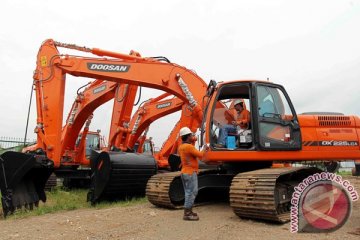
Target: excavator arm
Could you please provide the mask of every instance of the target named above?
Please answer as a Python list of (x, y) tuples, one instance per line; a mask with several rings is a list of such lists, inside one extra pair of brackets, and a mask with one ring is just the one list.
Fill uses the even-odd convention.
[[(105, 51), (98, 49), (80, 49), (100, 56), (115, 57), (115, 59), (78, 57), (65, 55), (61, 55), (58, 51), (57, 47), (70, 47), (56, 42), (52, 40), (47, 40), (42, 45), (38, 54), (37, 66), (35, 71), (34, 78), (37, 91), (37, 122), (38, 142), (42, 144), (42, 148), (47, 154), (48, 158), (54, 161), (55, 166), (59, 166), (59, 156), (61, 156), (61, 151), (58, 147), (62, 144), (57, 136), (61, 135), (61, 128), (63, 107), (63, 103), (66, 74), (97, 79), (107, 80), (119, 84), (127, 84), (148, 87), (162, 90), (177, 97), (181, 100), (186, 103), (183, 107), (181, 122), (181, 126), (189, 126), (193, 131), (199, 127), (202, 120), (202, 104), (204, 92), (206, 92), (206, 83), (198, 76), (193, 72), (185, 68), (175, 64), (161, 62), (155, 59), (134, 56)], [(191, 108), (190, 114), (186, 106), (187, 105)]]
[(161, 100), (170, 94), (163, 94), (156, 98), (150, 100), (146, 102), (140, 107), (138, 109), (133, 116), (130, 123), (131, 129), (132, 129), (130, 137), (128, 141), (128, 146), (131, 150), (135, 144), (138, 139), (141, 135), (150, 125), (152, 123), (158, 119), (165, 116), (181, 110), (184, 102), (178, 98), (167, 99)]
[(176, 167), (171, 166), (170, 159), (170, 155), (173, 154), (177, 154), (177, 149), (180, 143), (179, 135), (180, 127), (181, 125), (179, 120), (174, 126), (169, 135), (167, 139), (163, 144), (159, 152), (154, 154), (155, 158), (161, 168), (169, 167), (170, 164), (171, 169), (178, 169), (178, 163)]
[(116, 97), (115, 95), (114, 102), (112, 116), (109, 137), (109, 144), (108, 148), (110, 149), (117, 148), (123, 150), (121, 151), (126, 151), (126, 141), (131, 131), (129, 124), (134, 104), (138, 86), (136, 85), (123, 84), (117, 92)]
[[(58, 167), (62, 164), (72, 165), (73, 164), (77, 165), (82, 163), (80, 159), (83, 158), (77, 154), (75, 150), (75, 143), (78, 136), (82, 127), (86, 121), (88, 121), (95, 109), (114, 98), (115, 92), (119, 89), (119, 85), (113, 82), (109, 82), (101, 80), (96, 80), (90, 84), (83, 92), (79, 92), (73, 104), (69, 114), (67, 118), (65, 126), (62, 128), (61, 141), (61, 145), (58, 147), (61, 147), (60, 155), (53, 158), (56, 167)], [(78, 159), (78, 161), (73, 161), (74, 159)], [(69, 161), (68, 159), (73, 159)], [(64, 160), (62, 163), (62, 159)]]
[[(141, 143), (145, 142), (146, 135), (141, 135), (147, 131), (151, 123), (155, 121), (160, 118), (178, 111), (181, 110), (184, 103), (178, 98), (174, 98), (161, 100), (171, 95), (167, 93), (165, 93), (156, 98), (149, 100), (142, 105), (135, 113), (130, 123), (132, 131), (129, 140), (127, 141), (129, 149), (133, 149), (136, 142), (140, 141), (139, 142), (138, 152), (141, 151)], [(159, 152), (154, 154), (158, 167), (163, 169), (168, 167), (168, 157), (174, 150), (178, 144), (178, 130), (173, 130), (163, 145)], [(177, 129), (180, 125), (179, 121), (176, 125)]]
[[(311, 174), (318, 173), (319, 169), (307, 168), (270, 168), (272, 161), (291, 161), (360, 159), (359, 144), (359, 118), (354, 116), (298, 116), (285, 90), (282, 86), (268, 82), (248, 80), (208, 85), (192, 71), (178, 65), (168, 62), (163, 58), (143, 58), (137, 53), (125, 54), (61, 43), (49, 39), (42, 44), (37, 57), (37, 64), (34, 76), (37, 104), (37, 123), (36, 130), (42, 155), (3, 153), (0, 160), (1, 167), (0, 182), (3, 207), (5, 215), (21, 205), (37, 204), (39, 200), (45, 201), (46, 197), (42, 189), (46, 175), (59, 166), (62, 153), (61, 142), (63, 106), (66, 75), (99, 79), (117, 84), (147, 87), (161, 90), (176, 97), (183, 102), (180, 120), (175, 129), (187, 126), (194, 132), (201, 125), (202, 137), (210, 147), (202, 159), (210, 164), (222, 164), (217, 170), (199, 171), (199, 194), (204, 190), (222, 190), (228, 194), (230, 188), (230, 202), (237, 216), (283, 222), (288, 221), (290, 202), (294, 187)], [(126, 192), (135, 189), (144, 189), (144, 183), (148, 182), (146, 190), (149, 201), (155, 205), (170, 208), (177, 208), (184, 199), (183, 194), (177, 190), (182, 189), (180, 173), (158, 174), (150, 178), (156, 171), (153, 157), (146, 158), (134, 153), (113, 153), (101, 152), (92, 166), (94, 179), (89, 198), (94, 203), (104, 195), (117, 195), (119, 190)], [(241, 98), (247, 99), (251, 113), (251, 139), (244, 144), (233, 147), (218, 147), (214, 144), (217, 136), (212, 134), (214, 124), (229, 122), (230, 118), (220, 101)], [(85, 57), (59, 54), (58, 47), (73, 49), (93, 54), (100, 57)], [(110, 171), (113, 169), (118, 170), (119, 166), (126, 167), (131, 174), (124, 175), (122, 171)], [(138, 181), (131, 186), (122, 184), (130, 179)], [(23, 189), (27, 189), (28, 194), (22, 194)], [(265, 187), (267, 198), (263, 197)], [(227, 140), (234, 140), (234, 135)], [(170, 139), (169, 143), (177, 142)]]
[[(181, 126), (188, 126), (194, 131), (200, 126), (202, 119), (202, 109), (203, 99), (207, 86), (205, 82), (193, 72), (181, 66), (167, 62), (162, 62), (163, 58), (143, 58), (137, 53), (133, 52), (129, 55), (92, 48), (80, 47), (75, 45), (59, 43), (50, 39), (43, 42), (37, 55), (36, 68), (33, 75), (36, 95), (37, 124), (35, 130), (37, 134), (37, 154), (8, 153), (1, 156), (3, 173), (0, 180), (5, 183), (1, 187), (4, 210), (5, 215), (23, 205), (37, 204), (39, 200), (46, 200), (43, 186), (52, 171), (61, 166), (62, 159), (74, 157), (74, 150), (75, 142), (82, 126), (96, 107), (113, 98), (117, 88), (127, 84), (135, 88), (139, 86), (159, 89), (175, 96), (186, 104), (182, 105)], [(93, 94), (87, 102), (86, 97), (73, 105), (72, 112), (67, 120), (66, 126), (62, 128), (66, 78), (67, 74), (75, 76), (102, 80), (95, 80), (89, 88), (100, 95)], [(114, 163), (126, 162), (135, 161), (136, 156), (127, 155), (125, 161), (123, 156), (111, 156), (112, 160), (105, 153), (95, 160), (94, 166), (102, 173), (94, 175), (109, 175), (110, 169), (116, 167)], [(67, 48), (94, 54), (103, 57), (99, 58), (64, 55), (59, 53), (58, 47)], [(101, 179), (94, 181), (104, 186), (96, 187), (92, 199), (94, 201), (99, 198), (107, 183), (114, 176), (107, 176), (106, 182)], [(152, 160), (139, 159), (140, 163), (145, 161), (149, 168), (148, 174), (153, 174)], [(122, 118), (129, 118), (129, 111), (126, 106), (120, 116)], [(148, 176), (147, 174), (139, 185), (146, 183)], [(26, 192), (18, 189), (35, 189)], [(26, 186), (19, 187), (19, 182)], [(79, 112), (79, 104), (83, 106)], [(102, 164), (107, 159), (107, 164)], [(108, 171), (102, 171), (105, 167)], [(18, 180), (14, 181), (15, 175)]]

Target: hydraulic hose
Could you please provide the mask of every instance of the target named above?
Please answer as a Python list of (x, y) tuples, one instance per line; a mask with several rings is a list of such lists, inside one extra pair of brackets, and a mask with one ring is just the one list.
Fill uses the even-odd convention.
[(23, 145), (25, 146), (26, 144), (27, 133), (28, 129), (29, 119), (31, 107), (32, 101), (33, 89), (34, 91), (33, 87), (34, 89), (34, 81), (31, 86), (31, 91), (29, 103), (27, 117), (26, 126), (25, 130), (24, 143)]

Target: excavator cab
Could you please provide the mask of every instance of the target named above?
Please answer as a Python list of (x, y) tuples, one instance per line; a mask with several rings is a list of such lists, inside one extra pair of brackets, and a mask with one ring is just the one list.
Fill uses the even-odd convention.
[(285, 90), (282, 86), (273, 84), (268, 84), (256, 83), (253, 87), (257, 101), (255, 103), (256, 112), (253, 116), (256, 123), (254, 125), (258, 133), (258, 146), (260, 150), (301, 150), (301, 133), (295, 110)]
[[(93, 149), (99, 151), (104, 145), (101, 143), (102, 139), (99, 132), (94, 132), (90, 131), (86, 134), (85, 153), (86, 158), (89, 158)], [(80, 133), (76, 142), (76, 147), (79, 147), (80, 141), (81, 141), (82, 133)]]
[(142, 150), (138, 149), (140, 145), (137, 141), (137, 143), (135, 143), (134, 148), (134, 152), (136, 152), (148, 155), (153, 155), (154, 153), (154, 148), (153, 144), (154, 145), (151, 139), (146, 139), (143, 144), (142, 146)]
[[(265, 82), (246, 82), (242, 82), (223, 84), (219, 86), (216, 95), (211, 103), (214, 108), (208, 112), (206, 116), (209, 120), (210, 125), (209, 138), (212, 149), (217, 150), (229, 150), (233, 151), (248, 150), (287, 150), (301, 150), (301, 135), (296, 113), (286, 92), (282, 86)], [(238, 109), (234, 112), (234, 103), (239, 102), (240, 99), (242, 105), (241, 112)], [(250, 119), (247, 119), (246, 115), (250, 115)], [(239, 124), (247, 121), (247, 124)]]

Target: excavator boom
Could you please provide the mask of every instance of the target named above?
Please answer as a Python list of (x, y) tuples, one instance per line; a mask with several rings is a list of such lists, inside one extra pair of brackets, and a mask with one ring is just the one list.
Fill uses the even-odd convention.
[[(81, 127), (93, 111), (75, 111), (77, 103), (73, 107), (74, 112), (68, 119), (67, 124), (71, 125), (63, 131), (62, 124), (63, 106), (66, 78), (67, 74), (103, 80), (94, 81), (95, 92), (100, 93), (109, 88), (114, 89), (101, 96), (95, 105), (93, 100), (88, 106), (91, 110), (114, 97), (117, 86), (127, 84), (131, 86), (139, 86), (155, 88), (174, 95), (186, 104), (182, 108), (181, 124), (195, 130), (200, 124), (202, 120), (202, 103), (195, 100), (203, 100), (203, 93), (206, 89), (206, 83), (193, 72), (175, 64), (161, 62), (157, 59), (139, 57), (139, 54), (129, 55), (94, 49), (90, 49), (61, 43), (51, 40), (47, 40), (41, 45), (37, 59), (37, 65), (34, 74), (34, 83), (36, 91), (37, 113), (37, 123), (35, 131), (37, 135), (37, 149), (43, 153), (44, 159), (39, 166), (34, 164), (23, 170), (20, 164), (14, 167), (18, 173), (23, 173), (16, 178), (22, 179), (30, 171), (27, 169), (40, 169), (47, 167), (51, 170), (61, 167), (63, 156), (70, 156)], [(95, 185), (90, 194), (90, 200), (95, 203), (101, 196), (100, 192), (112, 192), (110, 184), (108, 189), (103, 188), (107, 181), (103, 179), (101, 173), (105, 173), (107, 169), (114, 169), (118, 164), (132, 166), (132, 159), (136, 156), (125, 157), (110, 157), (109, 153), (104, 153), (97, 156), (92, 165)], [(22, 202), (16, 205), (10, 192), (17, 192), (17, 185), (13, 178), (15, 174), (15, 170), (8, 169), (13, 158), (25, 159), (21, 156), (9, 155), (3, 155), (3, 174), (8, 182), (13, 183), (2, 187), (3, 205), (7, 206), (8, 212), (22, 205), (38, 202), (38, 195), (43, 195), (42, 191), (35, 194), (32, 200)], [(90, 58), (61, 55), (56, 47), (64, 47), (92, 53), (99, 56), (105, 56), (108, 58)], [(156, 169), (154, 160), (144, 160), (148, 170), (144, 179), (145, 183), (148, 177), (155, 173)], [(38, 188), (36, 176), (33, 174), (32, 184)], [(106, 174), (106, 178), (110, 180), (114, 177)], [(72, 121), (79, 124), (73, 126)], [(188, 105), (192, 111), (188, 112)], [(114, 57), (113, 60), (107, 57)], [(75, 122), (75, 118), (80, 119)], [(121, 159), (126, 159), (124, 163)], [(32, 192), (27, 194), (31, 196)], [(111, 158), (114, 160), (107, 161)], [(59, 136), (63, 136), (62, 140)], [(27, 192), (23, 190), (19, 192)]]

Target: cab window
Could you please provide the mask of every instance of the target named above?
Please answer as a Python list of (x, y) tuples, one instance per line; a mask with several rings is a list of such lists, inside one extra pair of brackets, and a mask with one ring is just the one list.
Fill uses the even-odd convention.
[(211, 146), (215, 149), (230, 150), (236, 150), (247, 149), (252, 146), (252, 134), (251, 129), (252, 125), (251, 121), (250, 104), (250, 87), (246, 84), (236, 84), (232, 85), (227, 85), (220, 88), (217, 97), (212, 115), (212, 119), (210, 137)]
[(259, 84), (256, 88), (257, 106), (258, 116), (259, 142), (262, 149), (294, 150), (298, 150), (301, 145), (301, 136), (299, 126), (295, 114), (292, 110), (283, 90), (278, 87), (270, 85), (263, 85)]

